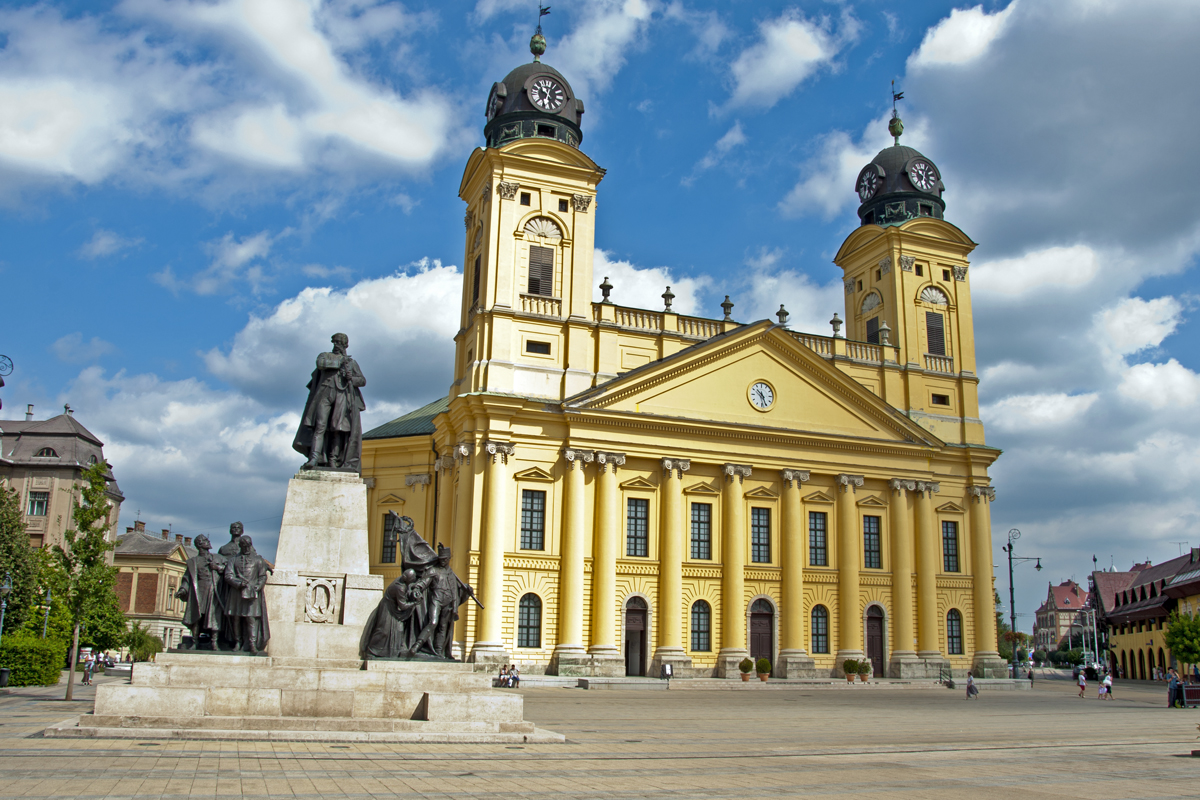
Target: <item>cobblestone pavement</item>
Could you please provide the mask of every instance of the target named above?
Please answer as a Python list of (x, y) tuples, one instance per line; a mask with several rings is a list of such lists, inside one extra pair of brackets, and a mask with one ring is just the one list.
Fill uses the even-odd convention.
[(1098, 702), (1091, 687), (1084, 701), (1066, 681), (1039, 681), (1032, 692), (988, 692), (968, 703), (960, 690), (851, 688), (806, 690), (649, 692), (525, 689), (526, 718), (569, 737), (566, 745), (405, 745), (43, 739), (42, 727), (90, 709), (91, 688), (78, 687), (76, 703), (62, 702), (63, 688), (23, 690), (0, 696), (0, 798), (305, 797), (503, 798), (509, 800), (612, 798), (805, 798), (809, 797), (968, 798), (1194, 798), (1200, 795), (1200, 758), (1193, 758), (1200, 711), (1167, 709), (1162, 688), (1117, 685), (1114, 702)]

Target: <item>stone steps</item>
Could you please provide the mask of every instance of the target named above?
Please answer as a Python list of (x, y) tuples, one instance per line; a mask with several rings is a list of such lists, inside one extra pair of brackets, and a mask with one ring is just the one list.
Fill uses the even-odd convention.
[(439, 722), (409, 719), (314, 717), (234, 716), (208, 716), (199, 718), (172, 716), (81, 715), (81, 724), (100, 728), (216, 730), (358, 731), (369, 732), (413, 731), (440, 732), (483, 732), (532, 733), (536, 727), (530, 722), (487, 722), (465, 721)]

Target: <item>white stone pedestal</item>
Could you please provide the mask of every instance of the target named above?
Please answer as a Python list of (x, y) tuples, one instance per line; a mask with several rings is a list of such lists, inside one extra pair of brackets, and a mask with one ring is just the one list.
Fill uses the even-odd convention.
[(289, 482), (274, 571), (265, 589), (272, 634), (267, 650), (271, 657), (351, 660), (359, 658), (359, 645), (367, 618), (382, 598), (383, 577), (369, 574), (366, 484), (357, 474), (303, 469)]

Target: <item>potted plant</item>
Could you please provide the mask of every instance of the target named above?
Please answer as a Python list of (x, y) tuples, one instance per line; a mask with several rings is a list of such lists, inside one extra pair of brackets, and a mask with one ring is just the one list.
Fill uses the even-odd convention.
[(870, 660), (864, 659), (858, 663), (857, 673), (861, 682), (867, 682), (873, 670), (873, 665)]
[(846, 659), (842, 665), (848, 683), (853, 683), (856, 675), (858, 671), (859, 663), (856, 659)]
[(744, 658), (739, 664), (739, 668), (743, 682), (748, 682), (750, 678), (750, 674), (754, 668), (754, 662), (749, 658)]
[(764, 682), (768, 680), (771, 669), (771, 665), (768, 659), (764, 658), (759, 658), (756, 663), (756, 671), (759, 679)]

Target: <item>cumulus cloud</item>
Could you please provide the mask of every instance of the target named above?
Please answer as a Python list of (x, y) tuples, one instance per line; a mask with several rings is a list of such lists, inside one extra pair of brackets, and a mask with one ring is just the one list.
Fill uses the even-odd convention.
[[(711, 280), (706, 276), (696, 278), (684, 277), (672, 273), (671, 267), (639, 267), (627, 260), (615, 259), (611, 253), (597, 248), (594, 257), (594, 275), (601, 278), (607, 278), (613, 287), (611, 299), (616, 304), (654, 310), (663, 307), (662, 295), (669, 285), (674, 296), (672, 309), (677, 313), (689, 315), (712, 316), (698, 311), (700, 296), (711, 286)], [(597, 281), (592, 302), (600, 302), (602, 297)]]
[(910, 69), (941, 65), (958, 65), (970, 62), (984, 55), (995, 39), (1001, 35), (1016, 5), (1016, 0), (1005, 8), (989, 14), (980, 6), (964, 9), (953, 9), (949, 16), (927, 31), (919, 48), (909, 59), (908, 65)]
[(804, 272), (782, 266), (787, 253), (780, 249), (762, 249), (747, 259), (748, 270), (737, 292), (741, 306), (734, 309), (733, 316), (740, 321), (775, 320), (781, 304), (789, 311), (788, 327), (799, 331), (828, 335), (831, 330), (828, 321), (836, 311), (844, 313), (844, 292), (840, 279), (834, 279), (823, 285), (817, 284)]
[(143, 238), (130, 238), (121, 236), (115, 232), (103, 229), (97, 229), (91, 239), (79, 248), (78, 255), (82, 258), (89, 260), (94, 260), (114, 255), (122, 251), (135, 247), (143, 242)]
[(1002, 430), (1027, 432), (1040, 429), (1059, 428), (1077, 421), (1091, 408), (1098, 398), (1098, 393), (1074, 395), (1056, 393), (1050, 394), (1009, 396), (981, 410), (982, 416), (986, 423)]
[(1127, 399), (1154, 409), (1187, 408), (1194, 406), (1200, 396), (1200, 375), (1182, 365), (1172, 357), (1165, 364), (1144, 363), (1133, 365), (1126, 371), (1118, 389), (1121, 395)]
[(713, 147), (693, 168), (692, 172), (680, 180), (684, 186), (692, 186), (700, 174), (720, 164), (733, 149), (744, 144), (747, 140), (739, 120), (715, 143)]
[(76, 332), (61, 337), (54, 342), (51, 348), (60, 361), (71, 364), (92, 362), (116, 350), (115, 346), (110, 342), (94, 337), (85, 342), (82, 333)]
[(777, 17), (765, 20), (759, 24), (759, 40), (748, 47), (737, 57), (731, 66), (733, 89), (729, 102), (730, 107), (747, 106), (769, 108), (787, 96), (819, 69), (830, 64), (843, 46), (857, 37), (859, 23), (848, 11), (843, 15), (840, 30), (835, 33), (828, 18), (810, 19), (795, 9), (789, 9)]
[(267, 231), (239, 238), (230, 232), (220, 239), (206, 243), (205, 248), (212, 258), (208, 266), (185, 280), (176, 276), (170, 264), (152, 277), (157, 283), (175, 294), (186, 289), (201, 295), (211, 295), (228, 290), (236, 283), (246, 283), (253, 294), (258, 294), (270, 279), (265, 266), (265, 260), (275, 242), (292, 233), (292, 229), (286, 229), (276, 236)]
[(1184, 310), (1182, 303), (1174, 297), (1162, 297), (1147, 301), (1138, 297), (1124, 298), (1113, 307), (1104, 310), (1098, 314), (1098, 321), (1115, 351), (1122, 355), (1129, 355), (1151, 347), (1156, 347), (1176, 330), (1181, 323)]
[(1051, 286), (1059, 291), (1086, 286), (1100, 273), (1100, 260), (1096, 251), (1085, 245), (1076, 245), (1069, 247), (1052, 247), (1025, 253), (1018, 257), (978, 262), (972, 269), (973, 290), (981, 293), (1019, 297), (1029, 292)]

